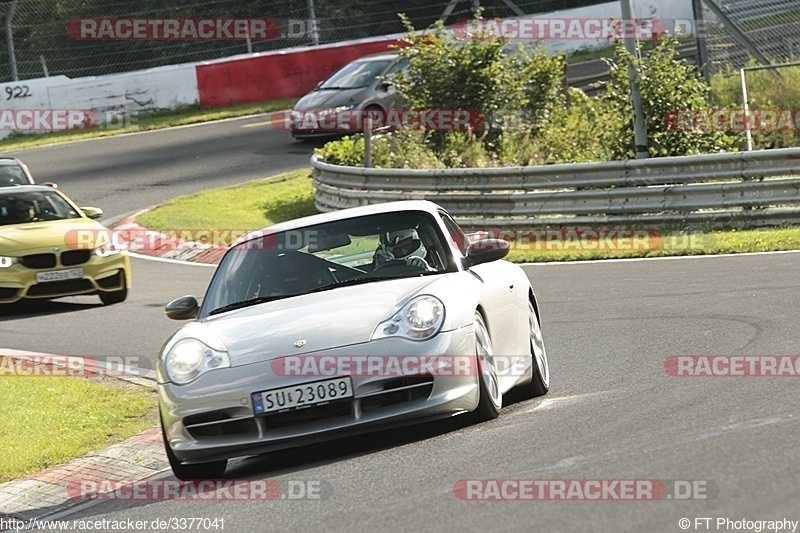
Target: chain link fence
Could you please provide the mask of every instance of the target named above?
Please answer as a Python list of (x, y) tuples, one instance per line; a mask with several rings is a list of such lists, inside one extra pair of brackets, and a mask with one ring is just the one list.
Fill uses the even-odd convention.
[[(703, 0), (706, 15), (707, 45), (710, 65), (713, 72), (717, 72), (741, 68), (759, 56), (772, 64), (780, 63), (800, 58), (800, 2), (796, 0)], [(737, 30), (747, 38), (749, 45), (736, 38)]]
[[(48, 75), (65, 75), (71, 77), (102, 75), (182, 63), (209, 60), (240, 54), (335, 42), (404, 32), (398, 12), (406, 13), (416, 29), (426, 28), (442, 17), (448, 24), (472, 16), (477, 8), (482, 8), (487, 17), (510, 17), (599, 4), (604, 0), (408, 0), (400, 2), (393, 0), (182, 0), (166, 3), (160, 0), (7, 0), (0, 3), (0, 82), (36, 78)], [(80, 31), (94, 24), (96, 29), (100, 19), (123, 20), (145, 19), (149, 21), (215, 19), (269, 19), (269, 28), (265, 38), (201, 38), (142, 38), (109, 38), (102, 25), (88, 38)]]

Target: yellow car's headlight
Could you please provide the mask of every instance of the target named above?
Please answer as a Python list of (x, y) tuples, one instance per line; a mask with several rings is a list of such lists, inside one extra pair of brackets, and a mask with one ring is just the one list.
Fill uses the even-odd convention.
[(4, 256), (0, 256), (0, 268), (6, 268), (10, 267), (14, 264), (18, 263), (18, 258), (14, 257)]

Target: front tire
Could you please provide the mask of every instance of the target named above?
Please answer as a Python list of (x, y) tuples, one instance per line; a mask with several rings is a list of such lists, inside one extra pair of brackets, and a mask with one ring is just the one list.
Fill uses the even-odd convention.
[(502, 404), (502, 395), (500, 391), (499, 380), (492, 342), (482, 316), (476, 312), (474, 322), (478, 370), (478, 378), (480, 397), (478, 405), (473, 413), (478, 422), (498, 418)]
[(162, 437), (167, 457), (171, 468), (175, 477), (181, 480), (186, 481), (206, 479), (213, 479), (221, 477), (224, 473), (227, 465), (227, 460), (222, 460), (205, 463), (184, 465), (176, 458), (168, 442), (162, 422)]
[(123, 280), (123, 287), (118, 290), (110, 292), (100, 291), (98, 294), (101, 301), (103, 305), (110, 305), (117, 304), (123, 302), (127, 298), (128, 290), (124, 274), (122, 274)]
[(545, 395), (549, 390), (549, 366), (539, 320), (532, 301), (529, 301), (530, 346), (531, 352), (532, 378), (531, 382), (523, 387), (526, 395), (531, 398)]

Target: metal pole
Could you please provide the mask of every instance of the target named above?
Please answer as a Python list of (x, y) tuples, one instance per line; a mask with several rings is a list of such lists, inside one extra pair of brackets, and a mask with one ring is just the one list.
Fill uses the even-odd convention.
[(698, 67), (707, 84), (710, 88), (711, 82), (711, 76), (707, 43), (706, 26), (703, 11), (702, 0), (692, 0), (692, 4), (694, 21), (694, 27), (698, 56)]
[[(645, 159), (649, 157), (647, 131), (637, 70), (634, 62), (629, 62), (628, 69), (631, 91), (634, 127), (636, 159)], [(623, 30), (623, 37), (627, 51), (638, 61), (638, 41), (636, 37), (636, 26), (633, 17), (633, 11), (632, 0), (620, 0), (621, 6)], [(629, 29), (633, 29), (633, 35), (629, 36), (624, 34)]]
[(6, 18), (6, 22), (5, 26), (8, 50), (9, 50), (9, 56), (11, 72), (13, 81), (19, 81), (14, 46), (12, 31), (12, 22), (17, 1), (18, 0), (12, 0)]
[(251, 39), (249, 22), (248, 20), (248, 24), (246, 28), (246, 41), (247, 51), (248, 55), (253, 53), (252, 43)]
[(312, 41), (315, 46), (319, 45), (320, 36), (319, 35), (318, 23), (315, 14), (314, 4), (314, 0), (307, 0), (308, 12), (309, 18), (309, 22), (312, 27)]
[(740, 71), (740, 76), (742, 89), (742, 93), (744, 112), (744, 120), (747, 144), (747, 151), (753, 151), (752, 137), (750, 123), (750, 118), (746, 82), (745, 70), (743, 67)]
[(371, 147), (373, 123), (371, 118), (367, 117), (364, 122), (364, 137), (365, 143), (364, 166), (366, 168), (372, 168), (372, 160)]
[(49, 77), (49, 72), (46, 63), (44, 55), (40, 55), (40, 61), (42, 65), (44, 76), (45, 77)]

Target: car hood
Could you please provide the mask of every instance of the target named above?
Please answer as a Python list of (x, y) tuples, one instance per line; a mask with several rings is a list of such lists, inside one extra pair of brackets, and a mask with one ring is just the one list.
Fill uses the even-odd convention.
[(369, 87), (363, 87), (355, 89), (319, 90), (312, 91), (300, 99), (294, 107), (294, 111), (319, 111), (349, 105), (357, 106), (363, 100), (363, 94)]
[[(225, 313), (188, 324), (171, 340), (176, 341), (182, 338), (195, 337), (218, 349), (227, 349), (233, 367), (290, 355), (297, 355), (368, 342), (378, 323), (395, 307), (404, 304), (407, 299), (420, 292), (441, 276), (425, 276), (382, 281), (324, 291), (265, 303)], [(224, 346), (214, 346), (216, 339)], [(305, 341), (301, 346), (295, 345)]]
[(83, 218), (36, 222), (21, 224), (0, 226), (0, 255), (22, 255), (39, 249), (57, 247), (62, 249), (69, 248), (77, 248), (79, 232), (87, 232), (88, 236), (96, 237), (99, 231), (105, 231), (104, 226), (92, 220)]

